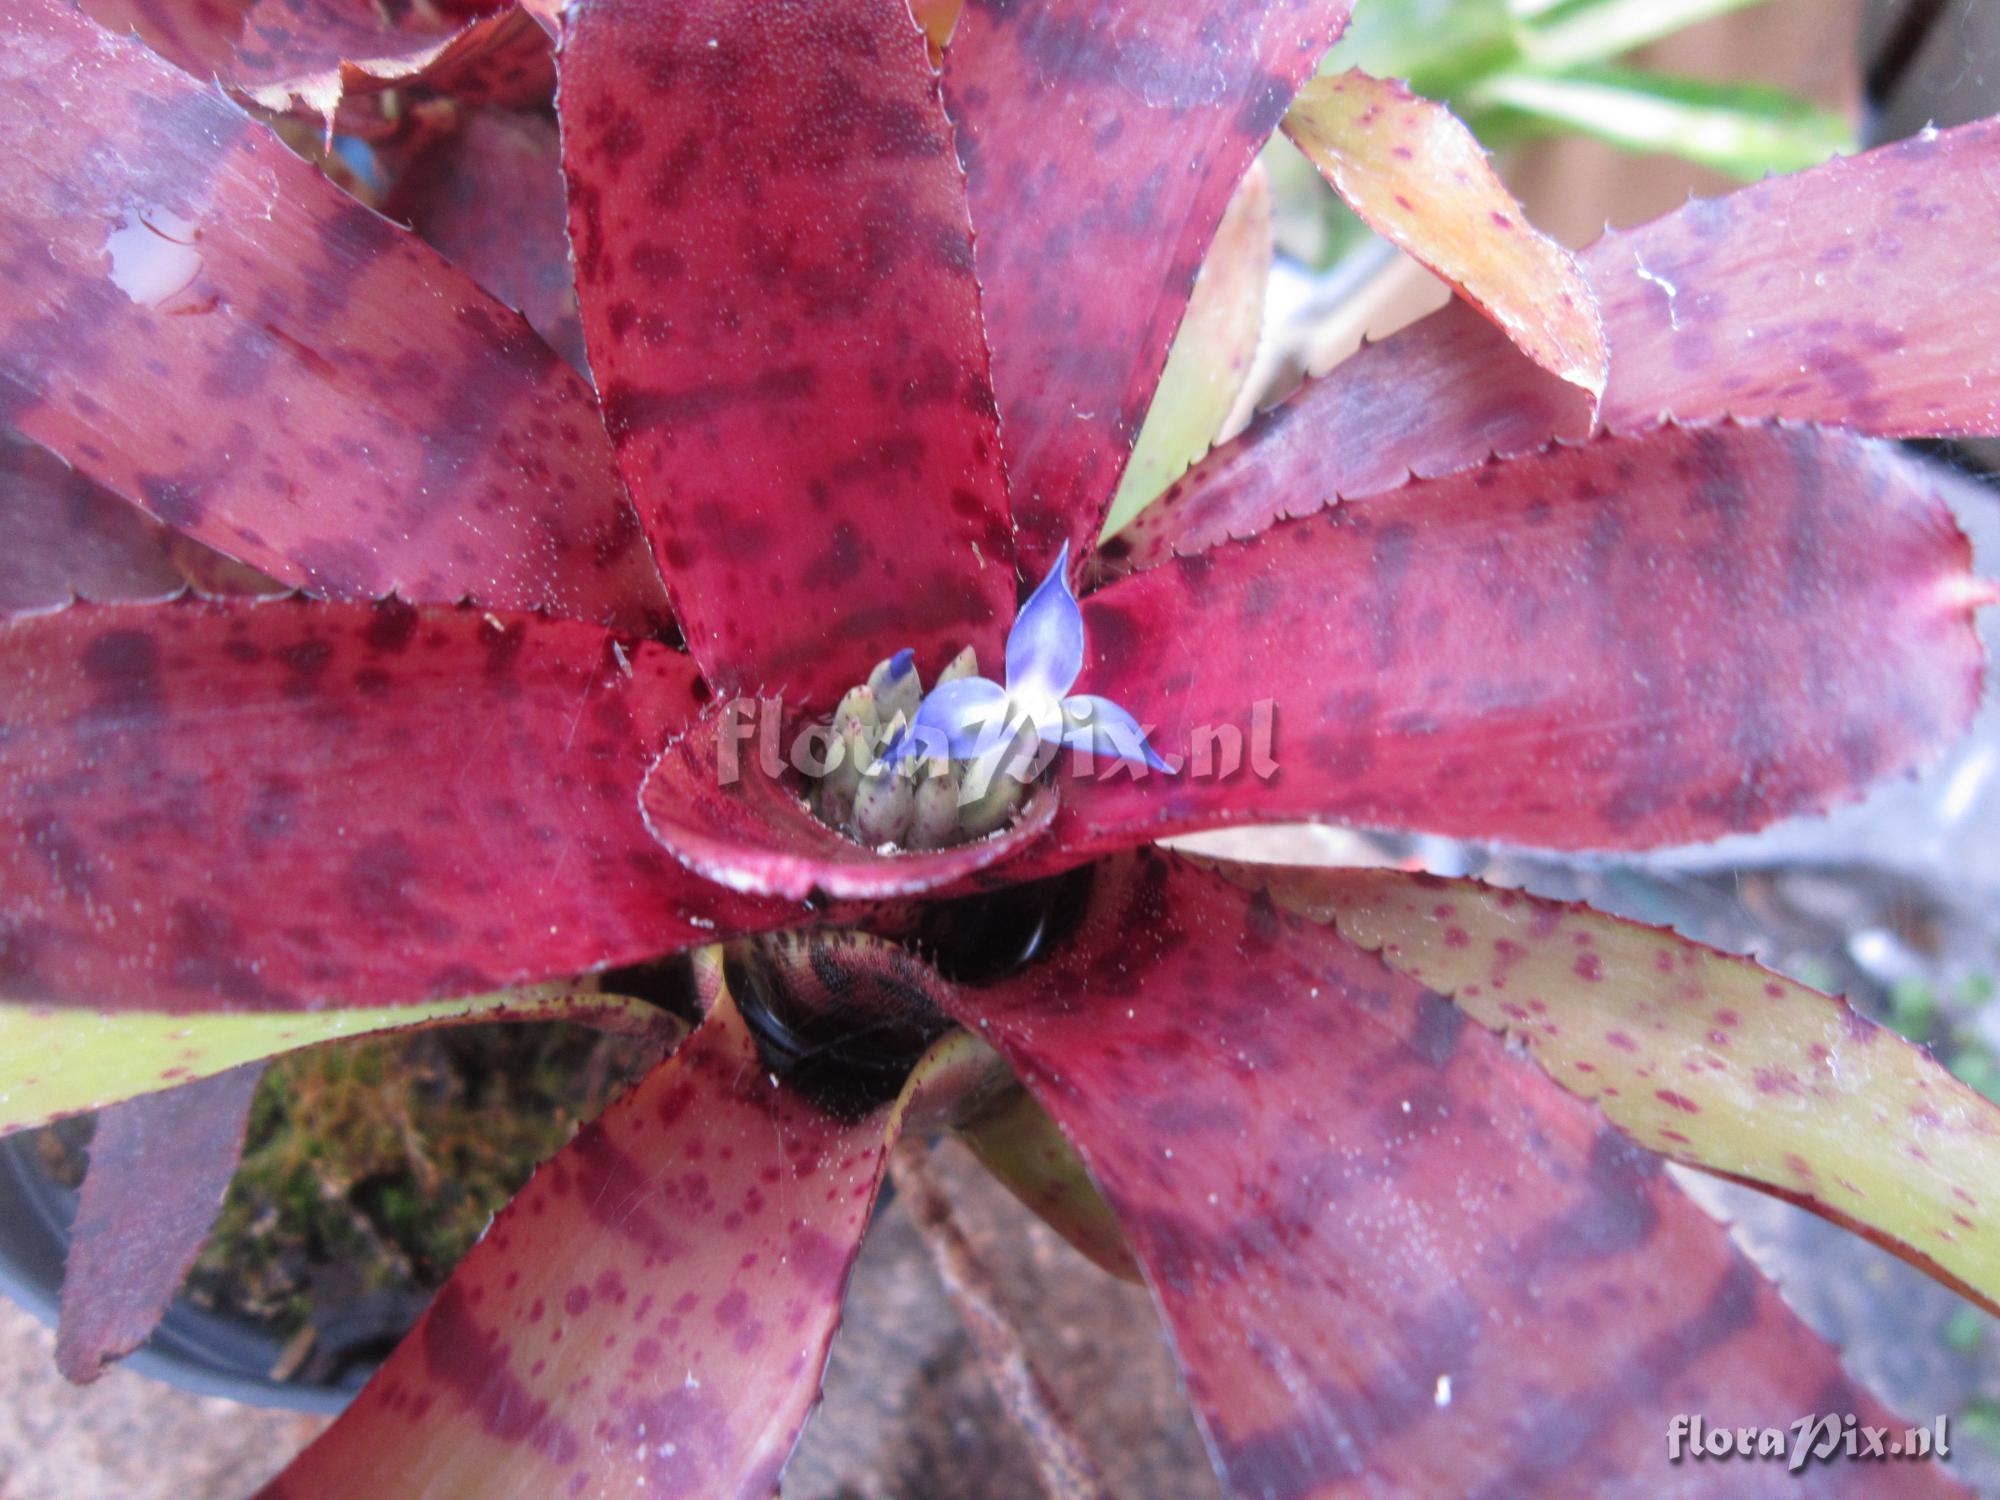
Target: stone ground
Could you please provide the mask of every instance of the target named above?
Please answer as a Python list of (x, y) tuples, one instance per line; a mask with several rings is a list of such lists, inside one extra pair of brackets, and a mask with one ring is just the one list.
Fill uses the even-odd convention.
[(0, 1500), (241, 1500), (274, 1471), (284, 1456), (316, 1434), (321, 1420), (289, 1413), (252, 1412), (220, 1399), (192, 1397), (116, 1368), (87, 1391), (68, 1386), (54, 1370), (52, 1333), (13, 1305), (0, 1300)]
[[(1041, 1494), (1030, 1457), (992, 1393), (910, 1218), (892, 1201), (881, 1214), (857, 1269), (824, 1400), (783, 1486), (784, 1500), (1028, 1500)], [(1004, 1303), (1020, 1313), (1030, 1345), (1064, 1405), (1087, 1422), (1093, 1453), (1113, 1494), (1150, 1500), (1220, 1500), (1146, 1293), (1101, 1272), (1023, 1212), (957, 1146), (945, 1146), (935, 1160), (969, 1237), (989, 1263)], [(68, 1386), (53, 1370), (51, 1335), (27, 1315), (0, 1302), (0, 1500), (242, 1500), (319, 1431), (324, 1418), (247, 1410), (224, 1401), (193, 1397), (116, 1368), (87, 1391)]]

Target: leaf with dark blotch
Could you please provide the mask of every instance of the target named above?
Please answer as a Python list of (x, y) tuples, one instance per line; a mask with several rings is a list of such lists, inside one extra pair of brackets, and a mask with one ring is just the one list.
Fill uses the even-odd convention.
[(463, 104), (526, 107), (550, 98), (554, 71), (547, 34), (529, 13), (506, 3), (394, 7), (359, 6), (331, 0), (268, 0), (84, 0), (83, 11), (112, 32), (132, 32), (167, 60), (199, 79), (215, 78), (265, 107), (281, 113), (297, 110), (347, 131), (358, 122), (340, 108), (351, 97), (393, 89), (448, 96)]
[[(1120, 1219), (1170, 1324), (1191, 1397), (1230, 1495), (1245, 1500), (1358, 1500), (1371, 1496), (1666, 1500), (1769, 1494), (1765, 1465), (1669, 1464), (1665, 1438), (1674, 1415), (1699, 1412), (1711, 1426), (1788, 1426), (1805, 1412), (1853, 1413), (1867, 1425), (1902, 1425), (1844, 1377), (1838, 1360), (1647, 1154), (1453, 1007), (1321, 927), (1155, 851), (1101, 866), (1084, 929), (1062, 957), (993, 989), (961, 992), (953, 1008), (994, 1042), (1075, 1143)], [(1940, 1464), (1843, 1465), (1839, 1493), (1888, 1497), (1961, 1495)]]
[[(1307, 818), (1562, 848), (1629, 848), (1711, 838), (1828, 806), (1938, 754), (1968, 723), (1981, 689), (1974, 607), (1989, 599), (1943, 497), (1961, 480), (1881, 444), (1807, 429), (1724, 427), (1595, 440), (1357, 501), (1116, 582), (1084, 600), (1091, 688), (1132, 710), (1162, 754), (1188, 760), (1173, 779), (1116, 766), (1062, 782), (1062, 806), (1045, 848), (1075, 853), (1220, 823)], [(1193, 628), (1202, 651), (1171, 648)]]
[(56, 1364), (71, 1382), (88, 1383), (146, 1339), (180, 1287), (206, 1239), (241, 1155), (250, 1106), (263, 1069), (253, 1064), (127, 1102), (104, 1112), (97, 1122), (68, 1249), (56, 1342)]
[(789, 923), (797, 908), (736, 897), (688, 874), (650, 839), (637, 807), (641, 780), (660, 745), (694, 714), (696, 679), (687, 658), (651, 642), (627, 649), (594, 625), (477, 611), (285, 600), (180, 602), (151, 606), (87, 606), (0, 623), (0, 677), (11, 689), (0, 709), (0, 997), (22, 1002), (174, 1010), (274, 1010), (398, 1003), (492, 991), (653, 957), (725, 934)]
[(484, 1500), (575, 1494), (657, 1500), (767, 1500), (815, 1399), (846, 1283), (909, 1092), (833, 1115), (776, 1078), (709, 951), (696, 960), (716, 996), (705, 1021), (678, 1052), (539, 1171), (461, 1264), (428, 1312), (343, 1416), (264, 1492), (264, 1500), (309, 1500), (365, 1494), (479, 1495)]
[[(2000, 157), (2000, 121), (1989, 121), (1891, 146), (1686, 207), (1645, 228), (1608, 235), (1581, 256), (1611, 337), (1611, 378), (1601, 416), (1614, 431), (1650, 426), (1663, 411), (1687, 420), (1785, 418), (1834, 424), (1889, 437), (2000, 432), (2000, 305), (1985, 253), (2000, 205), (1992, 164)], [(1499, 334), (1456, 304), (1359, 353), (1300, 391), (1190, 473), (1105, 549), (1104, 573), (1135, 572), (1348, 498), (1400, 486), (1409, 471), (1430, 477), (1536, 449), (1552, 436), (1581, 437), (1589, 412), (1549, 374), (1527, 367)]]
[(1600, 399), (1606, 387), (1608, 356), (1605, 331), (1591, 287), (1572, 253), (1534, 228), (1469, 131), (1445, 105), (1415, 96), (1405, 84), (1351, 70), (1309, 81), (1285, 117), (1284, 131), (1363, 220), (1445, 280), (1492, 319), (1524, 353), (1544, 369)]
[(667, 747), (646, 777), (642, 803), (647, 827), (663, 848), (693, 871), (729, 889), (799, 901), (818, 895), (862, 901), (898, 897), (935, 889), (1007, 883), (1002, 866), (1048, 830), (1055, 800), (1045, 792), (1028, 797), (1013, 823), (982, 839), (940, 850), (890, 851), (860, 844), (821, 821), (800, 797), (806, 784), (791, 766), (795, 746), (825, 745), (824, 732), (801, 741), (806, 730), (786, 718), (780, 701), (734, 698), (720, 705)]
[(63, 607), (79, 596), (99, 600), (166, 599), (187, 584), (167, 554), (167, 529), (38, 446), (0, 428), (0, 615)]
[(1065, 541), (1080, 562), (1095, 541), (1141, 425), (1203, 256), (1239, 180), (1345, 22), (1351, 0), (1143, 0), (1107, 9), (1088, 0), (1049, 0), (1029, 7), (1006, 0), (968, 0), (945, 53), (945, 91), (967, 176), (986, 326), (991, 336), (1023, 577), (1043, 578)]
[(1482, 886), (1385, 871), (1274, 871), (1239, 865), (1231, 876), (1267, 890), (1283, 909), (1338, 926), (1341, 934), (1525, 1047), (1557, 1083), (1598, 1105), (1611, 1121), (1653, 1151), (1775, 1192), (1873, 1237), (1993, 1310), (2000, 1306), (2000, 1231), (1985, 1201), (2000, 1175), (2000, 1108), (1951, 1076), (1936, 1060), (1833, 999), (1762, 968), (1674, 935), (1574, 906)]
[(10, 294), (0, 318), (0, 417), (165, 522), (286, 582), (338, 596), (380, 596), (538, 608), (649, 633), (665, 620), (664, 594), (618, 480), (589, 389), (525, 324), (415, 238), (357, 204), (212, 90), (53, 0), (28, 0), (0, 63), (0, 108), (17, 123), (15, 148), (0, 165), (0, 245), (7, 248)]
[(106, 29), (118, 33), (132, 33), (158, 54), (198, 79), (223, 76), (233, 67), (236, 41), (243, 35), (245, 18), (259, 0), (82, 0), (78, 8)]
[[(292, 113), (340, 133), (377, 141), (404, 137), (418, 105), (534, 111), (548, 107), (553, 100), (556, 77), (552, 27), (529, 3), (467, 18), (461, 11), (457, 28), (420, 47), (403, 44), (395, 55), (377, 59), (347, 59), (313, 72), (243, 89), (246, 97), (275, 111), (290, 106)], [(422, 14), (423, 8), (413, 7), (403, 15)]]
[(1687, 206), (1648, 227), (1606, 237), (1583, 256), (1612, 338), (1612, 376), (1601, 417), (1613, 429), (1651, 421), (1666, 411), (1688, 420), (1724, 415), (1835, 423), (1882, 437), (2000, 434), (2000, 296), (1985, 248), (2000, 229), (2000, 118), (1916, 138)]
[(1458, 301), (1387, 340), (1366, 346), (1284, 402), (1258, 414), (1244, 432), (1216, 449), (1100, 549), (1096, 562), (1100, 577), (1117, 577), (1261, 532), (1280, 520), (1312, 515), (1342, 497), (1361, 497), (1399, 488), (1412, 477), (1441, 477), (1485, 462), (1494, 454), (1517, 456), (1542, 448), (1552, 436), (1580, 439), (1589, 432), (1591, 401), (1581, 390), (1525, 361), (1500, 330), (1466, 303)]
[(38, 446), (0, 427), (0, 615), (59, 608), (79, 597), (101, 602), (163, 600), (188, 587), (205, 594), (282, 593), (283, 586), (166, 527)]
[(383, 205), (384, 213), (411, 228), (498, 299), (521, 312), (535, 331), (587, 378), (588, 372), (569, 249), (559, 141), (555, 123), (539, 115), (480, 109), (464, 115), (455, 131), (430, 145), (398, 173)]
[(585, 334), (619, 461), (655, 546), (691, 650), (717, 689), (776, 692), (826, 709), (880, 657), (903, 647), (942, 662), (970, 641), (986, 660), (1016, 599), (1007, 501), (962, 182), (926, 47), (904, 0), (834, 0), (804, 8), (715, 0), (664, 7), (642, 0), (585, 0), (567, 11), (561, 61), (564, 158)]
[(678, 1038), (682, 1025), (668, 1012), (644, 1000), (600, 992), (584, 981), (557, 983), (486, 995), (398, 1005), (299, 1012), (191, 1013), (148, 1010), (98, 1010), (82, 1006), (31, 1006), (0, 1001), (0, 1134), (34, 1127), (317, 1044), (389, 1032), (489, 1022), (568, 1022), (647, 1039), (664, 1049)]

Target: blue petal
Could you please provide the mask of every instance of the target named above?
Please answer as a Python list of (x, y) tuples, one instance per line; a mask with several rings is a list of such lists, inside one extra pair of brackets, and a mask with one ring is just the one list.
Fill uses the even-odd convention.
[(1000, 685), (982, 677), (970, 677), (937, 685), (924, 700), (896, 751), (900, 760), (914, 753), (928, 758), (943, 753), (954, 759), (967, 759), (998, 741), (1006, 724), (1007, 692)]
[(1051, 571), (1021, 608), (1006, 642), (1006, 681), (1009, 692), (1026, 696), (1059, 699), (1068, 693), (1083, 669), (1084, 629), (1080, 608), (1067, 580), (1068, 545), (1065, 544)]
[(1059, 740), (1065, 747), (1088, 750), (1093, 756), (1143, 763), (1168, 774), (1173, 771), (1148, 744), (1145, 732), (1131, 714), (1111, 700), (1095, 695), (1073, 695), (1063, 701), (1064, 720)]

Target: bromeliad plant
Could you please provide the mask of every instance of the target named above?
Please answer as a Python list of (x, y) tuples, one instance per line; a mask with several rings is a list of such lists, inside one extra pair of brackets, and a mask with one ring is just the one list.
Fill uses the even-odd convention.
[[(1235, 1497), (1749, 1493), (1757, 1466), (1668, 1468), (1661, 1439), (1674, 1413), (1761, 1427), (1828, 1410), (1889, 1421), (1664, 1172), (1662, 1157), (1752, 1183), (1866, 1233), (1991, 1309), (2000, 1295), (2000, 1116), (1922, 1055), (1825, 996), (1664, 933), (1462, 882), (1199, 863), (1144, 845), (1222, 823), (1312, 818), (1567, 849), (1629, 850), (1757, 828), (1919, 765), (1964, 726), (1978, 697), (1977, 582), (1940, 473), (1875, 439), (2000, 431), (2000, 293), (1989, 273), (2000, 128), (1985, 123), (1766, 183), (1568, 256), (1534, 234), (1447, 114), (1364, 74), (1304, 83), (1345, 22), (1345, 0), (972, 0), (963, 11), (896, 0), (580, 0), (558, 19), (562, 177), (591, 388), (516, 315), (418, 237), (361, 207), (190, 70), (269, 110), (302, 103), (389, 147), (461, 122), (449, 171), (407, 178), (407, 209), (561, 331), (562, 301), (528, 296), (562, 255), (552, 135), (477, 112), (548, 85), (547, 50), (520, 11), (390, 31), (318, 8), (95, 7), (26, 0), (0, 64), (15, 146), (0, 173), (8, 281), (0, 375), (15, 445), (0, 639), (0, 1123), (13, 1128), (111, 1102), (85, 1191), (61, 1334), (65, 1366), (86, 1374), (139, 1338), (184, 1269), (235, 1157), (251, 1062), (365, 1029), (545, 1014), (672, 1030), (637, 994), (663, 956), (694, 950), (698, 1021), (679, 1049), (536, 1174), (349, 1411), (271, 1486), (270, 1495), (768, 1495), (812, 1403), (846, 1279), (898, 1131), (958, 1126), (1078, 1239), (1152, 1285), (1226, 1489)], [(1254, 155), (1280, 123), (1358, 210), (1453, 281), (1461, 301), (1333, 370), (1204, 460), (1108, 544), (1092, 546), (1209, 243)], [(965, 646), (1007, 678), (919, 700), (948, 739), (1002, 700), (1060, 739), (1071, 682), (1131, 715), (1172, 776), (1118, 755), (1045, 772), (990, 833), (861, 841), (821, 787), (745, 748), (744, 731), (824, 729), (881, 657), (930, 681)], [(1054, 570), (1061, 651), (1000, 652), (1024, 585)], [(171, 593), (199, 542), (296, 590), (260, 600), (212, 560), (205, 592)], [(1850, 1467), (1841, 1492), (1952, 1493), (1938, 1465)], [(1123, 1237), (1054, 1185), (1073, 1146)], [(995, 1053), (1032, 1099), (993, 1091)]]

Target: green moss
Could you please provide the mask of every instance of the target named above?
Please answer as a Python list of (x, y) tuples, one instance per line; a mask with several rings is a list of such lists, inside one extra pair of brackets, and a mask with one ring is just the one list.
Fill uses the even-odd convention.
[(306, 1325), (316, 1303), (331, 1295), (348, 1300), (404, 1292), (435, 1289), (539, 1162), (550, 1156), (646, 1067), (651, 1055), (645, 1045), (569, 1025), (494, 1024), (329, 1045), (278, 1060), (267, 1070), (252, 1106), (244, 1159), (188, 1286), (197, 1301), (272, 1322), (287, 1336)]

